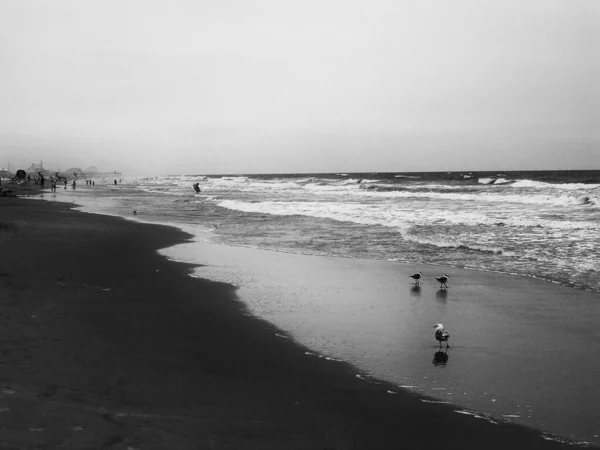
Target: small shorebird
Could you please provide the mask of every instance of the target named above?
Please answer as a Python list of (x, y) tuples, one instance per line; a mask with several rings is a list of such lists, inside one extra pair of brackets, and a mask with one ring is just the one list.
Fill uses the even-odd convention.
[(442, 342), (446, 342), (446, 347), (448, 348), (449, 346), (448, 341), (450, 336), (448, 332), (444, 329), (442, 324), (438, 324), (433, 327), (434, 329), (435, 327), (435, 336), (436, 340), (440, 342), (440, 347), (442, 346)]
[(440, 288), (447, 288), (447, 286), (446, 284), (449, 278), (449, 277), (446, 273), (444, 276), (438, 277), (434, 277), (434, 279), (440, 283)]
[(419, 281), (422, 276), (422, 272), (419, 272), (412, 275), (409, 275), (409, 277), (413, 278), (415, 280), (415, 284), (418, 285), (419, 285), (420, 281)]

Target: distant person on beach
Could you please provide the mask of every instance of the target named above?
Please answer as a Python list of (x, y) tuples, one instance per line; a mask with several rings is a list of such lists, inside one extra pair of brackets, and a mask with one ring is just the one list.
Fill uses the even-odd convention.
[(57, 180), (51, 177), (51, 190), (52, 192), (56, 192), (57, 186)]
[(114, 183), (114, 185), (117, 185), (117, 181), (115, 178)]
[(195, 193), (200, 193), (201, 191), (199, 187), (199, 183), (195, 183), (193, 186), (195, 191), (197, 192)]
[(92, 181), (92, 185), (95, 186), (95, 181)]
[(74, 179), (72, 183), (72, 189), (75, 190), (76, 188), (76, 180)]
[(64, 180), (64, 189), (67, 189), (67, 184), (68, 182), (66, 178)]

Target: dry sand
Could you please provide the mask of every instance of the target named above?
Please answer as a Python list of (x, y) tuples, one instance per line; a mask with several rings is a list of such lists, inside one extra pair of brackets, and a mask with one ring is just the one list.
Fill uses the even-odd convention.
[(455, 413), (449, 406), (423, 403), (417, 396), (404, 392), (389, 396), (386, 383), (372, 384), (356, 378), (354, 369), (346, 364), (307, 357), (303, 348), (289, 340), (276, 338), (273, 325), (246, 316), (232, 286), (189, 277), (192, 266), (169, 261), (155, 251), (187, 240), (187, 234), (170, 227), (132, 223), (121, 219), (72, 211), (68, 205), (15, 198), (0, 198), (0, 344), (1, 348), (0, 445), (4, 448), (260, 449), (444, 449), (569, 448), (573, 446), (545, 440), (538, 432), (514, 425), (496, 424)]

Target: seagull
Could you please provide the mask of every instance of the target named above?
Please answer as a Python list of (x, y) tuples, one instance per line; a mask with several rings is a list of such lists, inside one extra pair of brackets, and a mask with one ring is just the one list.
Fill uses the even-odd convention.
[(444, 329), (442, 324), (438, 324), (433, 327), (434, 329), (435, 327), (435, 336), (436, 340), (440, 342), (440, 347), (442, 346), (442, 342), (446, 342), (446, 347), (448, 348), (449, 346), (448, 341), (450, 336), (448, 332)]
[(444, 276), (438, 277), (434, 277), (434, 279), (440, 283), (440, 288), (444, 287), (448, 288), (446, 284), (449, 278), (449, 277), (446, 273)]
[(418, 285), (419, 285), (419, 281), (422, 276), (422, 272), (419, 272), (412, 275), (409, 275), (409, 277), (413, 278), (415, 280), (415, 284)]

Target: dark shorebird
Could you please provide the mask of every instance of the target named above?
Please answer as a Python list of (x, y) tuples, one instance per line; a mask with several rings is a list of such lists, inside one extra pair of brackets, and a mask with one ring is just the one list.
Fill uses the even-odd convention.
[(446, 273), (444, 276), (438, 277), (434, 277), (434, 279), (440, 283), (440, 288), (447, 288), (447, 286), (446, 284), (449, 279), (449, 277)]
[(449, 346), (448, 341), (450, 336), (449, 334), (444, 328), (442, 324), (438, 324), (433, 327), (434, 329), (435, 327), (435, 336), (436, 340), (440, 342), (440, 347), (442, 346), (442, 342), (446, 342), (446, 347), (448, 348)]
[(415, 280), (415, 284), (418, 285), (419, 285), (420, 281), (419, 281), (422, 276), (422, 272), (419, 272), (412, 275), (409, 275), (409, 277), (413, 278)]

